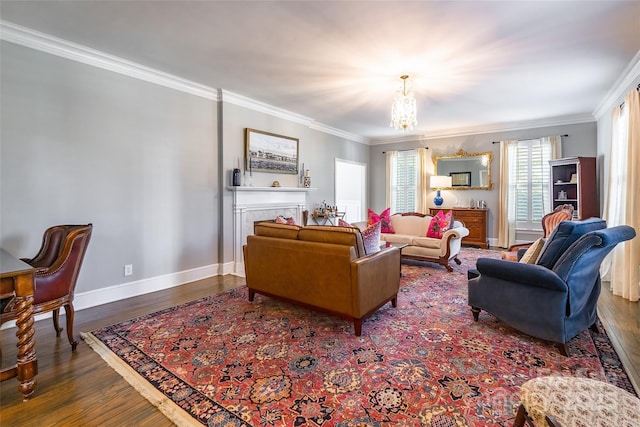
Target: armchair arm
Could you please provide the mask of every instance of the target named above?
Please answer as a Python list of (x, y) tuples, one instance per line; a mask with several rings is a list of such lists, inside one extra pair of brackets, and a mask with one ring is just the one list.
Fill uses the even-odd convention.
[(481, 275), (488, 276), (514, 283), (564, 292), (568, 291), (567, 285), (554, 271), (550, 270), (543, 266), (532, 264), (519, 263), (511, 261), (499, 259), (479, 258), (477, 261), (477, 269)]

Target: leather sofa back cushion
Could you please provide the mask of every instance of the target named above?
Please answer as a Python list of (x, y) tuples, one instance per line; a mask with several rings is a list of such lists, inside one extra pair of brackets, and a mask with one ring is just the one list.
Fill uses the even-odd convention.
[(354, 247), (356, 254), (358, 258), (362, 257), (366, 255), (360, 230), (356, 228), (335, 226), (307, 226), (300, 229), (298, 236), (298, 240), (346, 245)]
[(290, 239), (298, 239), (298, 235), (301, 228), (300, 226), (294, 225), (281, 224), (269, 222), (262, 222), (254, 225), (254, 234), (258, 236), (272, 237)]

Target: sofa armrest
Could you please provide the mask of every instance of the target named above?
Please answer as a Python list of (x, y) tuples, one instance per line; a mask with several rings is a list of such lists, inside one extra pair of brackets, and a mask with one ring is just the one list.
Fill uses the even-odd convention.
[(370, 255), (356, 259), (351, 262), (352, 291), (354, 296), (353, 301), (353, 312), (356, 317), (361, 317), (366, 315), (378, 307), (384, 302), (396, 297), (398, 292), (400, 279), (400, 249), (392, 247)]
[(447, 240), (451, 235), (453, 239), (454, 238), (460, 239), (469, 235), (469, 230), (465, 227), (457, 227), (448, 230), (444, 233), (443, 234), (443, 240)]
[(528, 264), (499, 259), (479, 258), (476, 264), (477, 269), (482, 276), (487, 276), (506, 281), (529, 286), (564, 292), (568, 292), (567, 284), (553, 271), (543, 266), (534, 264)]

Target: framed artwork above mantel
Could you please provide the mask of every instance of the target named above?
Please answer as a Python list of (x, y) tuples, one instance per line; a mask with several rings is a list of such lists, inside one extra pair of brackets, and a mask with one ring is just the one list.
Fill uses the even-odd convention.
[(246, 170), (250, 172), (263, 172), (287, 174), (298, 174), (298, 163), (299, 139), (258, 130), (247, 128), (245, 130), (245, 148)]

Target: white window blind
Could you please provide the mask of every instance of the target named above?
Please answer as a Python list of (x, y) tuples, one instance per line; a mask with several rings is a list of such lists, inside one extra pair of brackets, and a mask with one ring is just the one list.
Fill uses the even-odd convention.
[(550, 209), (550, 170), (549, 161), (552, 157), (552, 149), (551, 144), (544, 143), (539, 139), (519, 141), (516, 147), (516, 165), (511, 170), (512, 175), (510, 181), (516, 204), (516, 228), (522, 230), (541, 230), (541, 219)]
[(398, 151), (391, 162), (391, 177), (390, 189), (391, 213), (402, 212), (416, 212), (418, 173), (418, 154), (416, 150), (410, 150), (406, 151)]

